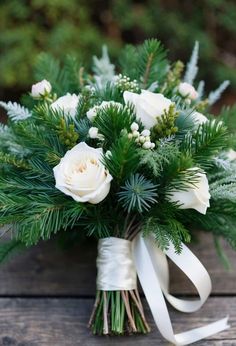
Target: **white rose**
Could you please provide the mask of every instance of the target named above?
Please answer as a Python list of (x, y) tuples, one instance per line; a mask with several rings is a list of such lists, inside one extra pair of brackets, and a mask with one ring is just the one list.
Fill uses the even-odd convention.
[(31, 92), (31, 96), (36, 99), (42, 97), (40, 96), (45, 96), (45, 94), (49, 94), (51, 92), (52, 88), (51, 83), (46, 80), (45, 79), (33, 85), (32, 86)]
[(100, 148), (95, 149), (89, 146), (84, 142), (81, 142), (67, 152), (58, 165), (53, 169), (56, 182), (55, 187), (78, 202), (88, 202), (94, 204), (101, 202), (108, 194), (110, 189), (110, 184), (112, 177), (101, 162), (102, 154), (102, 149)]
[(184, 97), (187, 97), (191, 99), (192, 100), (194, 100), (198, 98), (198, 93), (192, 85), (188, 83), (184, 82), (182, 83), (180, 83), (178, 89), (179, 93)]
[(195, 112), (191, 114), (191, 116), (193, 120), (196, 125), (201, 125), (207, 122), (208, 122), (208, 118), (201, 113), (197, 112)]
[(161, 94), (153, 93), (146, 90), (141, 90), (141, 94), (133, 93), (126, 90), (123, 95), (125, 103), (130, 103), (134, 105), (135, 110), (137, 118), (140, 119), (145, 128), (149, 129), (155, 125), (157, 121), (156, 119), (164, 114), (164, 110), (168, 110), (172, 102), (167, 98), (166, 98)]
[(79, 100), (80, 96), (73, 94), (67, 93), (67, 94), (59, 98), (54, 102), (51, 104), (51, 108), (55, 111), (59, 111), (62, 110), (66, 116), (67, 115), (70, 116), (74, 118), (76, 114)]
[[(198, 182), (193, 186), (191, 185), (187, 191), (179, 191), (181, 190), (171, 192), (169, 199), (172, 202), (177, 202), (181, 204), (179, 208), (182, 209), (194, 209), (203, 214), (206, 214), (207, 208), (210, 206), (209, 201), (211, 196), (209, 192), (209, 187), (208, 180), (206, 176), (206, 174), (198, 172), (197, 175), (199, 178)], [(199, 169), (196, 166), (195, 168), (191, 168), (190, 170), (195, 170)]]
[(103, 101), (100, 105), (96, 105), (90, 109), (88, 110), (86, 114), (88, 119), (92, 122), (95, 118), (97, 114), (100, 109), (112, 106), (112, 105), (118, 107), (118, 108), (122, 107), (122, 104), (117, 102), (111, 101)]

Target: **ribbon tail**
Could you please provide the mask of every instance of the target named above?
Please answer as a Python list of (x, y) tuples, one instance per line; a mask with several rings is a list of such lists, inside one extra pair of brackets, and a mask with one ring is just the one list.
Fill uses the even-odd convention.
[[(162, 273), (161, 277), (159, 277), (158, 272), (155, 267), (158, 267), (158, 263), (153, 264), (154, 259), (153, 252), (156, 248), (159, 253), (158, 257), (163, 259), (165, 256), (160, 257), (160, 251), (154, 244), (150, 249), (151, 239), (145, 241), (140, 234), (133, 240), (133, 249), (134, 259), (138, 276), (152, 314), (158, 328), (163, 337), (170, 342), (176, 345), (187, 345), (210, 336), (230, 327), (227, 325), (228, 318), (226, 318), (199, 328), (194, 329), (178, 334), (174, 334), (169, 314), (162, 290), (165, 292), (173, 306), (175, 306), (175, 296), (173, 299), (168, 296), (168, 288), (166, 287), (168, 284), (168, 273)], [(202, 297), (201, 301), (191, 307), (191, 303), (196, 303), (189, 301), (184, 301), (184, 307), (181, 306), (181, 301), (177, 301), (177, 307), (188, 312), (197, 310), (203, 303), (209, 294), (206, 289), (205, 295), (201, 293)], [(167, 272), (168, 268), (165, 263), (164, 268)], [(208, 291), (211, 286), (207, 283)], [(175, 262), (174, 255), (171, 259)], [(195, 261), (195, 265), (199, 262)], [(181, 261), (178, 256), (179, 261)]]

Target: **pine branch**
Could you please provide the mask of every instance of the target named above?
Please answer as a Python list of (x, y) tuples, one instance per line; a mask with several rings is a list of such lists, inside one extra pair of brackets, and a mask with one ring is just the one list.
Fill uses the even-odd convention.
[(205, 169), (209, 169), (214, 163), (213, 158), (222, 150), (228, 147), (227, 136), (227, 129), (222, 122), (218, 122), (214, 120), (213, 121), (209, 121), (199, 126), (197, 132), (193, 135), (189, 134), (185, 136), (184, 140), (181, 146), (182, 151), (190, 155), (191, 155), (194, 161), (200, 168)]
[(185, 226), (175, 219), (161, 220), (157, 218), (151, 217), (143, 224), (142, 231), (146, 237), (149, 233), (153, 234), (157, 243), (158, 247), (159, 247), (163, 250), (167, 250), (172, 242), (173, 246), (174, 245), (176, 253), (180, 253), (182, 249), (182, 241), (189, 242), (190, 240), (190, 236)]
[(0, 101), (0, 106), (4, 108), (7, 112), (8, 117), (13, 121), (17, 122), (18, 121), (24, 120), (28, 118), (32, 115), (30, 111), (26, 108), (20, 105), (15, 102), (8, 102), (8, 103)]
[(96, 117), (93, 123), (96, 128), (97, 126), (99, 133), (103, 135), (105, 140), (104, 145), (105, 147), (109, 147), (113, 143), (115, 138), (119, 138), (124, 131), (130, 132), (131, 125), (135, 120), (135, 116), (132, 111), (129, 107), (122, 107), (122, 105), (115, 105), (111, 104), (111, 105), (103, 107), (99, 109)]
[(114, 142), (110, 149), (110, 155), (103, 157), (103, 161), (105, 165), (109, 171), (112, 176), (117, 179), (117, 184), (121, 183), (133, 173), (137, 170), (137, 162), (139, 159), (139, 153), (136, 144), (125, 135), (123, 135)]
[(161, 81), (164, 74), (167, 73), (167, 69), (166, 52), (161, 44), (158, 40), (154, 39), (150, 39), (145, 41), (143, 45), (138, 48), (139, 62), (138, 66), (139, 70), (139, 75), (141, 76), (142, 88), (145, 89), (151, 85), (151, 84), (157, 80)]
[(17, 168), (28, 169), (29, 167), (29, 166), (26, 160), (22, 159), (19, 159), (16, 155), (12, 154), (5, 154), (1, 152), (0, 153), (0, 163), (4, 164), (11, 165)]

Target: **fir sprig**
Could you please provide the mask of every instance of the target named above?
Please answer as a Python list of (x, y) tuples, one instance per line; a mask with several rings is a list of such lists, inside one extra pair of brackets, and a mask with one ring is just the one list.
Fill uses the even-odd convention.
[(131, 211), (137, 211), (141, 213), (151, 208), (152, 204), (157, 203), (157, 186), (143, 176), (139, 174), (132, 175), (126, 182), (124, 186), (121, 186), (121, 191), (117, 193), (119, 197), (118, 200), (129, 214)]

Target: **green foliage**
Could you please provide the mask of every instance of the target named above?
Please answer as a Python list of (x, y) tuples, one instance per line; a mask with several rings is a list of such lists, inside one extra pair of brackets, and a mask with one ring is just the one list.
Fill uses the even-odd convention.
[(180, 148), (176, 142), (167, 139), (159, 142), (155, 151), (151, 151), (147, 153), (143, 152), (141, 157), (140, 164), (143, 168), (148, 167), (151, 171), (153, 176), (156, 177), (155, 182), (159, 185), (158, 189), (160, 197), (168, 195), (170, 191), (175, 190), (185, 190), (189, 188), (189, 186), (194, 185), (198, 180), (197, 176), (198, 170), (187, 170), (193, 166), (193, 162), (191, 156), (181, 152)]
[(192, 156), (194, 161), (199, 167), (203, 169), (207, 169), (212, 166), (213, 162), (212, 161), (214, 155), (216, 156), (220, 151), (228, 147), (227, 138), (227, 129), (223, 123), (213, 120), (200, 125), (194, 135), (187, 134), (182, 144), (182, 150), (187, 154)]
[(146, 40), (144, 44), (140, 46), (138, 46), (135, 52), (135, 48), (128, 46), (124, 52), (120, 59), (120, 63), (123, 68), (123, 74), (133, 79), (139, 80), (141, 84), (141, 88), (145, 89), (149, 87), (158, 80), (161, 81), (167, 72), (168, 64), (166, 58), (166, 52), (160, 42), (151, 38), (150, 40)]
[(129, 177), (131, 172), (135, 173), (137, 169), (137, 163), (139, 159), (139, 151), (134, 141), (129, 139), (127, 135), (123, 135), (118, 137), (118, 138), (113, 144), (110, 149), (109, 155), (105, 155), (103, 158), (104, 163), (107, 168), (112, 176), (117, 179), (116, 184), (122, 183)]
[(141, 155), (140, 164), (141, 167), (145, 167), (149, 170), (150, 170), (152, 175), (157, 178), (160, 177), (164, 170), (170, 163), (172, 161), (178, 156), (179, 156), (179, 150), (177, 146), (173, 141), (163, 140), (161, 140), (155, 151), (147, 151), (145, 150), (141, 151)]
[(77, 58), (74, 56), (67, 55), (64, 59), (63, 67), (58, 60), (51, 55), (47, 53), (41, 53), (37, 58), (35, 65), (35, 78), (38, 82), (44, 79), (50, 81), (54, 92), (56, 92), (59, 96), (63, 95), (67, 93), (78, 93), (81, 87), (83, 75), (82, 74), (83, 72)]
[[(197, 108), (207, 106), (207, 101), (201, 98), (189, 104), (177, 91), (178, 84), (182, 78), (183, 64), (179, 62), (171, 66), (166, 59), (166, 53), (159, 41), (153, 39), (136, 48), (127, 47), (121, 57), (122, 70), (117, 80), (113, 78), (116, 72), (105, 49), (101, 59), (94, 58), (94, 67), (95, 75), (90, 75), (80, 64), (76, 58), (66, 57), (63, 64), (49, 55), (41, 55), (37, 64), (37, 79), (47, 78), (53, 85), (52, 93), (43, 99), (30, 101), (30, 95), (25, 99), (30, 109), (9, 103), (1, 103), (10, 113), (8, 125), (0, 127), (0, 163), (0, 225), (13, 225), (13, 239), (27, 246), (35, 244), (41, 239), (46, 240), (61, 231), (74, 231), (78, 228), (82, 234), (100, 238), (110, 236), (130, 238), (142, 228), (145, 234), (153, 233), (160, 247), (166, 249), (172, 241), (177, 252), (181, 252), (181, 241), (190, 241), (188, 230), (197, 224), (207, 230), (214, 229), (215, 236), (224, 236), (236, 247), (235, 227), (231, 226), (235, 223), (236, 201), (235, 164), (227, 159), (227, 151), (233, 141), (228, 139), (228, 133), (224, 123), (213, 120), (198, 126), (193, 116)], [(53, 169), (69, 149), (81, 142), (85, 142), (95, 148), (100, 147), (103, 151), (101, 172), (112, 176), (109, 192), (99, 204), (77, 202), (56, 188)], [(173, 102), (168, 111), (157, 119), (157, 125), (142, 139), (156, 144), (145, 150), (138, 132), (130, 137), (132, 123), (137, 121), (140, 133), (145, 128), (135, 113), (135, 107), (124, 105), (123, 88), (133, 88), (138, 92), (143, 87), (156, 92), (163, 91)], [(169, 199), (170, 192), (197, 187), (199, 175), (204, 170), (209, 178), (211, 197), (211, 206), (205, 216), (190, 210), (183, 210), (179, 208), (181, 201), (172, 204)], [(75, 117), (69, 116), (61, 110), (54, 111), (50, 103), (68, 91), (80, 95)], [(195, 77), (196, 71), (197, 51), (196, 47), (186, 77), (190, 81)], [(87, 116), (88, 109), (98, 105), (95, 118), (90, 121)], [(92, 139), (88, 134), (91, 127), (97, 128), (100, 137)], [(233, 111), (223, 111), (222, 117), (233, 116)], [(230, 128), (232, 138), (235, 138), (235, 125)], [(112, 101), (107, 106), (99, 107), (103, 101)], [(95, 176), (93, 183), (100, 182), (100, 177)], [(87, 168), (92, 162), (88, 160), (83, 165)], [(74, 165), (73, 174), (80, 174)], [(227, 233), (222, 227), (227, 222)], [(203, 82), (198, 88), (203, 90)], [(77, 192), (81, 194), (79, 185)]]
[[(83, 213), (83, 204), (82, 206), (78, 203), (69, 202), (62, 196), (53, 189), (53, 193), (50, 193), (50, 189), (47, 185), (45, 190), (41, 181), (41, 185), (38, 185), (38, 189), (30, 191), (30, 188), (24, 190), (24, 194), (20, 195), (19, 192), (23, 188), (17, 189), (16, 184), (15, 185), (15, 189), (11, 188), (10, 192), (7, 194), (1, 191), (0, 198), (0, 207), (1, 211), (0, 216), (0, 220), (1, 224), (12, 223), (16, 239), (27, 246), (34, 245), (41, 239), (45, 240), (50, 238), (55, 232), (72, 228)], [(5, 187), (4, 191), (7, 191), (7, 187)], [(18, 195), (16, 194), (16, 190), (18, 190)]]
[(99, 131), (105, 138), (104, 147), (109, 147), (113, 143), (115, 138), (119, 138), (121, 134), (125, 131), (129, 132), (132, 123), (135, 119), (135, 115), (129, 107), (123, 107), (120, 105), (109, 105), (105, 106), (98, 110), (97, 116), (93, 122), (93, 126), (98, 127)]
[(163, 138), (171, 136), (176, 134), (178, 130), (178, 128), (175, 123), (179, 113), (176, 111), (174, 103), (169, 107), (168, 111), (164, 109), (164, 114), (160, 117), (157, 118), (157, 123), (158, 124), (153, 127), (153, 134), (158, 138)]
[(75, 125), (72, 123), (68, 125), (67, 124), (65, 120), (66, 119), (61, 118), (59, 124), (57, 127), (56, 134), (57, 132), (60, 142), (63, 144), (69, 149), (70, 149), (75, 146), (77, 142), (79, 137), (78, 132), (75, 131)]
[(182, 241), (186, 242), (190, 242), (190, 236), (185, 226), (175, 219), (168, 219), (164, 220), (160, 218), (150, 217), (144, 224), (142, 230), (145, 236), (150, 235), (148, 234), (153, 234), (158, 246), (163, 250), (169, 249), (170, 242), (174, 244), (176, 253), (180, 253), (182, 249)]
[(29, 167), (26, 161), (17, 157), (13, 154), (5, 154), (1, 152), (0, 153), (0, 163), (3, 164), (11, 165), (17, 168), (27, 168)]
[(132, 175), (126, 182), (124, 186), (121, 186), (121, 190), (122, 191), (118, 192), (119, 200), (125, 210), (129, 213), (132, 211), (137, 211), (141, 213), (148, 210), (153, 205), (151, 204), (157, 203), (157, 185), (154, 185), (151, 181), (147, 179), (143, 176), (139, 174)]

